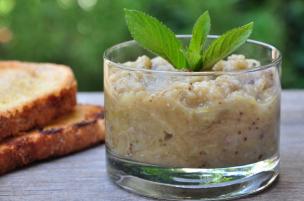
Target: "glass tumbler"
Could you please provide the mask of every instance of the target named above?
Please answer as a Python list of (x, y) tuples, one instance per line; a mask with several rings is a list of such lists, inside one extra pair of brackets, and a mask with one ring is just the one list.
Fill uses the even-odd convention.
[[(236, 53), (261, 62), (252, 68), (234, 71), (214, 71), (192, 72), (147, 69), (129, 66), (126, 62), (133, 61), (144, 54), (152, 58), (156, 56), (144, 49), (134, 41), (125, 42), (109, 48), (104, 55), (104, 81), (107, 168), (108, 173), (114, 182), (123, 188), (141, 195), (155, 198), (175, 200), (180, 199), (222, 200), (240, 197), (260, 191), (270, 185), (279, 174), (279, 153), (280, 101), (281, 91), (280, 76), (281, 56), (279, 51), (273, 46), (249, 39)], [(190, 35), (177, 36), (185, 46), (189, 43)], [(209, 43), (218, 36), (208, 36)], [(238, 65), (242, 68), (243, 63), (236, 61)]]

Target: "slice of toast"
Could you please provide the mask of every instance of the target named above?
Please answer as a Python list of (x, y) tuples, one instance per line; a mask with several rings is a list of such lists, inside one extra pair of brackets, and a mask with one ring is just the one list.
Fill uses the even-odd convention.
[(77, 85), (73, 73), (69, 67), (61, 65), (42, 63), (30, 63), (14, 61), (4, 61), (0, 63), (0, 140), (18, 133), (21, 131), (26, 131), (38, 126), (43, 126), (55, 118), (72, 110), (76, 104), (76, 97)]
[(42, 129), (39, 129), (19, 134), (19, 136), (4, 140), (0, 145), (0, 174), (3, 174), (15, 169), (29, 164), (33, 162), (54, 157), (66, 155), (87, 148), (104, 140), (104, 131), (103, 110), (100, 106), (86, 105), (78, 105), (72, 113), (65, 115), (54, 121)]

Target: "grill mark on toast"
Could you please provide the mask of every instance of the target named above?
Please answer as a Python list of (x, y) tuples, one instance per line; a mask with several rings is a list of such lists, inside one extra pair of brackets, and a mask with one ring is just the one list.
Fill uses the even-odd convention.
[[(91, 125), (92, 124), (97, 123), (95, 122), (99, 119), (104, 119), (104, 112), (102, 111), (103, 112), (99, 112), (94, 115), (94, 119), (90, 120), (84, 120), (80, 122), (73, 124), (72, 127), (77, 129), (80, 128)], [(44, 135), (50, 135), (57, 134), (63, 131), (63, 128), (50, 128), (46, 129), (40, 129), (39, 132)]]
[(104, 119), (104, 111), (97, 113), (96, 114), (96, 118), (100, 119)]
[(72, 126), (77, 129), (80, 128), (87, 126), (88, 126), (97, 122), (97, 119), (93, 119), (95, 120), (85, 120), (77, 123)]
[(39, 131), (41, 134), (46, 135), (50, 135), (57, 134), (63, 131), (63, 128), (50, 128), (48, 129), (44, 129)]

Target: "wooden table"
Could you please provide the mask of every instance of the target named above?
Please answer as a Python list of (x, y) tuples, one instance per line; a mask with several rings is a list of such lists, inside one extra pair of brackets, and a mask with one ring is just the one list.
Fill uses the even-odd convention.
[[(4, 176), (0, 177), (0, 201), (83, 201), (87, 200), (116, 201), (138, 201), (151, 200), (127, 192), (121, 189), (110, 182), (107, 176), (105, 166), (105, 147), (102, 145), (86, 151), (66, 157), (54, 160), (39, 163), (25, 169), (14, 172)], [(304, 200), (304, 91), (293, 91), (283, 91), (282, 106), (281, 143), (281, 172), (279, 181), (274, 184), (271, 188), (262, 193), (242, 200), (263, 201), (284, 201), (288, 200), (293, 201), (299, 201)], [(99, 104), (103, 104), (103, 98), (101, 93), (79, 93), (79, 102)]]

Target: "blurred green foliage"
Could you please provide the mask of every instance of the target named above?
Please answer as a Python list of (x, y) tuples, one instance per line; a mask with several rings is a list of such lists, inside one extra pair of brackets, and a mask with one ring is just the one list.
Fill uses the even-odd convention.
[(288, 88), (304, 88), (304, 0), (298, 0), (203, 0), (0, 0), (0, 58), (44, 62), (62, 63), (72, 66), (78, 80), (80, 90), (93, 91), (102, 90), (102, 55), (105, 49), (117, 43), (130, 39), (123, 15), (123, 8), (130, 8), (142, 10), (160, 19), (177, 33), (184, 34), (189, 34), (196, 18), (204, 11), (208, 9), (212, 18), (212, 34), (220, 34), (233, 27), (242, 25), (250, 21), (255, 21), (255, 27), (252, 38), (272, 44), (280, 49), (283, 53), (283, 87)]

